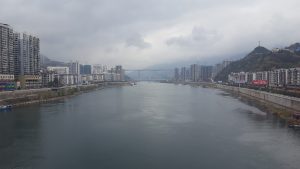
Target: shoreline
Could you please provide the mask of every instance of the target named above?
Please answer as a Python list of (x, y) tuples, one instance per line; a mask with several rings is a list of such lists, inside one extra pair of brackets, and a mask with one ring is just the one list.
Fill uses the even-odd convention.
[[(29, 105), (45, 103), (64, 99), (72, 97), (88, 92), (96, 90), (102, 90), (108, 88), (127, 86), (131, 84), (128, 82), (107, 82), (99, 84), (84, 85), (73, 87), (75, 86), (70, 86), (59, 88), (55, 90), (49, 88), (35, 89), (31, 90), (15, 91), (10, 92), (3, 97), (4, 93), (0, 93), (0, 103), (5, 103), (14, 107), (21, 107)], [(282, 119), (287, 120), (291, 117), (294, 112), (298, 112), (299, 110), (291, 108), (286, 105), (285, 106), (251, 95), (241, 92), (240, 89), (236, 90), (236, 87), (228, 86), (221, 85), (217, 84), (202, 82), (188, 82), (184, 83), (172, 83), (174, 84), (178, 84), (194, 86), (200, 86), (204, 88), (208, 88), (217, 89), (227, 92), (231, 94), (236, 95), (244, 97), (240, 99), (246, 99), (251, 100), (256, 102), (254, 107), (260, 108), (281, 118)], [(252, 89), (246, 89), (259, 93), (263, 91), (256, 91)], [(287, 97), (283, 95), (284, 99)], [(5, 96), (11, 96), (7, 98)], [(272, 94), (271, 92), (267, 94)], [(278, 93), (274, 95), (279, 95)], [(17, 94), (22, 93), (24, 94)]]
[(102, 90), (108, 88), (125, 86), (129, 86), (129, 82), (103, 82), (103, 83), (87, 85), (73, 86), (67, 86), (59, 88), (43, 88), (39, 89), (23, 90), (17, 91), (19, 90), (0, 93), (0, 104), (5, 105), (12, 105), (13, 109), (15, 107), (21, 107), (35, 104), (39, 104), (44, 103), (60, 100), (72, 97), (74, 97), (83, 93), (84, 93), (96, 90)]
[[(212, 88), (221, 90), (227, 92), (231, 94), (241, 96), (242, 98), (240, 99), (246, 99), (251, 100), (256, 102), (254, 106), (267, 112), (279, 117), (279, 118), (284, 120), (288, 120), (291, 118), (292, 114), (296, 112), (300, 112), (300, 98), (291, 97), (283, 95), (265, 92), (251, 89), (234, 87), (232, 86), (227, 86), (218, 84), (203, 82), (187, 82), (183, 83), (172, 83), (175, 84), (179, 84), (195, 86), (200, 86), (204, 88)], [(299, 102), (299, 107), (298, 105)]]

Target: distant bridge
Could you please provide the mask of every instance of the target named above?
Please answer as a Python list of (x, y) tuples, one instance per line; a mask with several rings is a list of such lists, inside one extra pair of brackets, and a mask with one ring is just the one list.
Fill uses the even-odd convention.
[(139, 72), (144, 71), (173, 71), (173, 69), (125, 69), (125, 71), (141, 71)]
[(123, 71), (128, 72), (137, 72), (138, 74), (138, 80), (141, 80), (141, 77), (140, 79), (141, 75), (141, 72), (169, 72), (174, 70), (172, 69), (126, 69)]

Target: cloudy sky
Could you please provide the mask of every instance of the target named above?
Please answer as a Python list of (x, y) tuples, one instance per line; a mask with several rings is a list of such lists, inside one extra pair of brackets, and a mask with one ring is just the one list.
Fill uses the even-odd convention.
[(179, 61), (192, 60), (199, 62), (214, 58), (226, 59), (241, 53), (246, 53), (254, 48), (259, 40), (268, 48), (281, 47), (300, 41), (300, 17), (299, 13), (300, 1), (296, 0), (0, 0), (0, 22), (9, 24), (17, 31), (21, 32), (25, 31), (39, 36), (41, 40), (41, 53), (53, 59), (64, 61), (76, 60), (90, 64), (97, 63), (114, 65), (121, 64), (128, 68), (141, 68), (157, 64)]

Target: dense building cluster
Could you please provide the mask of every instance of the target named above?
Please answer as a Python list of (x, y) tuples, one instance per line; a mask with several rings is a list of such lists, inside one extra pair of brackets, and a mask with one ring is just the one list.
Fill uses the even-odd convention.
[(221, 63), (217, 64), (214, 66), (207, 66), (195, 64), (190, 65), (190, 67), (182, 67), (181, 69), (177, 68), (175, 68), (174, 80), (177, 82), (212, 82), (214, 77), (221, 71), (231, 63), (231, 61), (224, 61)]
[(231, 61), (226, 60), (221, 63), (216, 64), (213, 68), (213, 78), (225, 68), (228, 66), (229, 66), (230, 62), (231, 63), (233, 62)]
[(79, 62), (72, 62), (64, 67), (48, 67), (45, 69), (41, 69), (40, 45), (40, 41), (38, 37), (25, 33), (21, 33), (14, 31), (12, 27), (7, 24), (0, 23), (0, 91), (6, 90), (25, 89), (29, 89), (45, 87), (81, 84), (95, 83), (101, 81), (124, 81), (124, 71), (120, 65), (107, 70), (107, 66), (95, 65), (87, 65), (79, 64)]
[(256, 72), (246, 72), (232, 73), (228, 75), (228, 80), (230, 83), (243, 84), (252, 84), (254, 80), (255, 81), (259, 80), (261, 81), (265, 81), (268, 86), (281, 86), (279, 87), (286, 86), (300, 86), (300, 68), (290, 68), (288, 69), (277, 69), (268, 71)]
[(40, 43), (38, 38), (34, 36), (23, 33), (14, 32), (12, 28), (9, 25), (0, 23), (0, 59), (1, 57), (0, 64), (0, 74), (9, 74), (17, 76), (24, 75), (34, 75), (39, 73), (40, 67)]
[(100, 65), (83, 65), (81, 64), (77, 61), (73, 62), (69, 62), (67, 66), (63, 66), (57, 67), (59, 66), (52, 67), (54, 66), (48, 66), (46, 70), (42, 70), (42, 86), (46, 87), (57, 86), (75, 85), (80, 84), (85, 84), (96, 83), (106, 81), (124, 81), (125, 79), (125, 75), (121, 65), (119, 65), (109, 69), (108, 66)]
[(28, 86), (36, 87), (39, 85), (36, 81), (36, 79), (39, 79), (40, 65), (40, 42), (38, 37), (24, 33), (15, 32), (12, 27), (6, 24), (0, 23), (0, 85), (0, 90), (8, 88), (9, 89), (14, 89), (9, 86), (15, 86), (15, 81), (18, 81), (17, 86), (24, 88)]
[(213, 66), (206, 66), (194, 64), (193, 64), (189, 67), (191, 68), (183, 67), (179, 70), (179, 68), (175, 68), (175, 75), (174, 80), (179, 82), (180, 81), (184, 82), (187, 81), (195, 82), (204, 81), (211, 81), (212, 78)]

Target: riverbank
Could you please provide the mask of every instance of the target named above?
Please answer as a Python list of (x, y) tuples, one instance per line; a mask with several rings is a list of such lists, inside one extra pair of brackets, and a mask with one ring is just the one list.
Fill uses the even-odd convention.
[(289, 119), (292, 115), (293, 113), (298, 112), (300, 111), (300, 98), (293, 97), (277, 94), (256, 90), (245, 88), (241, 88), (232, 86), (228, 86), (219, 84), (216, 84), (216, 88), (222, 89), (224, 90), (233, 92), (239, 94), (243, 96), (254, 98), (260, 102), (265, 104), (266, 106), (267, 104), (267, 109), (269, 110), (283, 119)]
[(103, 83), (87, 85), (69, 86), (62, 87), (58, 88), (43, 88), (39, 89), (23, 90), (10, 91), (4, 92), (0, 92), (0, 105), (11, 105), (14, 107), (24, 106), (27, 105), (47, 102), (62, 99), (80, 94), (84, 92), (86, 92), (94, 90), (98, 90), (106, 88), (122, 86), (129, 85), (129, 83), (127, 82), (103, 82)]
[(231, 93), (240, 95), (246, 98), (254, 99), (258, 102), (260, 102), (256, 105), (259, 105), (269, 112), (271, 112), (281, 118), (286, 120), (290, 118), (293, 113), (298, 112), (300, 111), (300, 98), (293, 97), (262, 91), (252, 89), (236, 87), (234, 86), (230, 86), (219, 84), (203, 82), (186, 82), (185, 85), (199, 86), (213, 88), (224, 90)]

